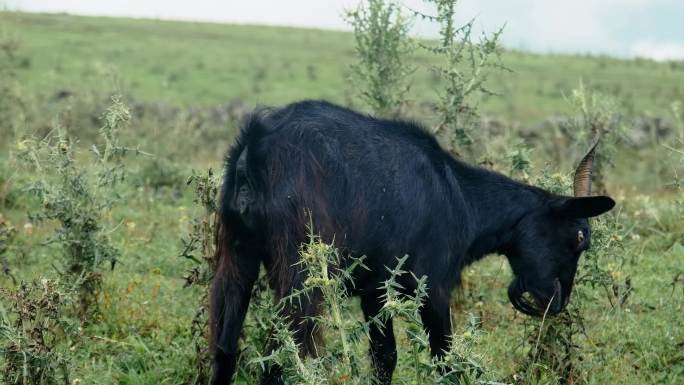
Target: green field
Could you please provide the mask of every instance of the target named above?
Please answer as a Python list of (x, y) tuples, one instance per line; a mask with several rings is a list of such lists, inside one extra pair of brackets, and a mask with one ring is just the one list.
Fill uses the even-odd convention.
[[(185, 181), (194, 170), (221, 169), (224, 152), (232, 144), (240, 115), (259, 104), (278, 105), (302, 99), (324, 99), (363, 109), (349, 78), (349, 65), (357, 60), (351, 33), (303, 29), (1, 12), (0, 17), (0, 62), (3, 90), (0, 113), (0, 222), (17, 230), (6, 251), (0, 246), (0, 286), (11, 290), (20, 281), (59, 276), (54, 267), (61, 251), (58, 244), (46, 242), (57, 226), (53, 220), (35, 224), (28, 215), (43, 207), (25, 188), (37, 175), (17, 165), (17, 141), (28, 134), (46, 136), (57, 117), (76, 145), (78, 163), (83, 170), (94, 170), (91, 144), (101, 145), (98, 132), (111, 95), (120, 94), (133, 113), (130, 125), (120, 133), (126, 146), (139, 148), (147, 154), (127, 157), (127, 179), (112, 190), (120, 197), (111, 209), (102, 210), (103, 227), (120, 253), (115, 270), (104, 269), (98, 319), (81, 327), (68, 350), (73, 384), (191, 384), (194, 376), (191, 323), (202, 297), (202, 287), (184, 288), (184, 275), (195, 263), (179, 256), (193, 218), (203, 215)], [(592, 255), (611, 278), (616, 293), (627, 288), (629, 295), (620, 306), (612, 302), (620, 296), (603, 287), (585, 287), (573, 301), (583, 301), (584, 329), (575, 339), (584, 384), (683, 384), (684, 376), (684, 195), (673, 183), (684, 174), (684, 127), (672, 107), (674, 102), (684, 102), (684, 63), (561, 55), (543, 55), (506, 51), (501, 59), (511, 71), (494, 74), (488, 83), (499, 95), (479, 100), (481, 115), (501, 129), (484, 148), (493, 153), (495, 168), (508, 172), (507, 159), (518, 139), (533, 149), (529, 156), (536, 170), (564, 176), (570, 172), (585, 143), (565, 142), (548, 122), (575, 114), (568, 97), (580, 84), (614, 98), (624, 123), (606, 174), (606, 188), (619, 205), (599, 228), (612, 228), (610, 248)], [(495, 379), (512, 384), (527, 354), (534, 325), (512, 309), (505, 294), (511, 272), (504, 257), (492, 256), (465, 270), (464, 286), (453, 306), (456, 330), (462, 330), (468, 313), (478, 316), (480, 336), (473, 347)], [(419, 53), (410, 60), (419, 67), (412, 82), (407, 117), (430, 125), (436, 123), (431, 107), (440, 83), (424, 66), (434, 62), (426, 53)], [(412, 384), (401, 364), (410, 359), (400, 343), (400, 366), (394, 382)], [(7, 318), (8, 303), (1, 297), (0, 317)], [(538, 383), (557, 383), (557, 379), (545, 378)], [(365, 354), (366, 346), (358, 345), (359, 355)], [(244, 372), (238, 381), (249, 383)], [(0, 356), (0, 369), (8, 363)]]
[[(350, 64), (355, 61), (353, 39), (349, 33), (274, 27), (208, 24), (162, 21), (46, 15), (9, 14), (3, 16), (3, 25), (21, 34), (24, 54), (30, 59), (30, 65), (20, 72), (20, 79), (26, 88), (53, 92), (59, 89), (79, 89), (118, 90), (138, 100), (162, 102), (185, 106), (209, 106), (237, 99), (247, 103), (280, 104), (305, 98), (321, 98), (343, 103), (350, 91), (347, 79)], [(643, 60), (629, 61), (603, 57), (595, 58), (553, 55), (548, 56), (509, 52), (503, 62), (514, 71), (493, 78), (491, 87), (504, 97), (490, 99), (483, 105), (486, 112), (524, 123), (529, 123), (568, 112), (564, 96), (583, 79), (588, 86), (620, 95), (626, 106), (634, 111), (658, 113), (672, 101), (682, 99), (684, 76), (681, 63), (661, 64)], [(438, 85), (425, 71), (419, 71), (414, 82), (415, 102), (429, 101)], [(425, 55), (414, 58), (419, 63), (429, 60)]]

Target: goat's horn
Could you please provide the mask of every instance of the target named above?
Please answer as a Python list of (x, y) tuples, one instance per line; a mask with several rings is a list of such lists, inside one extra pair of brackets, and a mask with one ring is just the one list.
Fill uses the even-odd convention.
[(575, 171), (573, 187), (574, 185), (574, 195), (577, 197), (591, 196), (592, 175), (595, 150), (600, 140), (600, 134), (598, 129), (595, 127), (592, 129), (593, 133), (593, 139), (589, 150), (584, 156)]

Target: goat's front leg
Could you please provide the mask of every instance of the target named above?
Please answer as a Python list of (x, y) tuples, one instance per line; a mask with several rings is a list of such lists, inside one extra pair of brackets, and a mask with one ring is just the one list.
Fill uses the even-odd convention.
[[(310, 355), (315, 357), (318, 332), (314, 318), (319, 315), (320, 308), (322, 301), (322, 295), (318, 289), (305, 293), (301, 292), (307, 275), (302, 271), (299, 264), (293, 263), (285, 274), (279, 274), (276, 280), (273, 275), (270, 282), (280, 285), (274, 288), (277, 296), (281, 300), (282, 307), (279, 316), (288, 324), (288, 330), (299, 350), (298, 354), (302, 358)], [(261, 385), (279, 385), (284, 384), (282, 377), (283, 372), (281, 366), (273, 364), (267, 368), (261, 380)], [(272, 352), (279, 348), (283, 341), (274, 341), (266, 351)], [(271, 271), (269, 274), (278, 274), (278, 271)], [(295, 260), (293, 255), (291, 260)]]
[[(386, 385), (391, 385), (392, 375), (397, 363), (397, 352), (392, 319), (389, 318), (380, 325), (372, 321), (369, 328), (370, 346), (370, 353), (375, 373), (375, 384)], [(366, 322), (368, 322), (378, 315), (383, 306), (381, 298), (382, 293), (378, 290), (374, 290), (361, 296), (361, 306)]]

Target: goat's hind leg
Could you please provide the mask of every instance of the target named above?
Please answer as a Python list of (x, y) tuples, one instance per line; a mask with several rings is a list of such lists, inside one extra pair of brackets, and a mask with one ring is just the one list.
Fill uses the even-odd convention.
[(226, 254), (221, 257), (211, 291), (211, 313), (210, 320), (212, 332), (210, 341), (213, 352), (213, 371), (211, 384), (216, 385), (225, 385), (229, 384), (236, 369), (238, 350), (238, 342), (250, 300), (253, 285), (258, 275), (261, 260), (256, 249), (252, 248), (242, 248), (234, 251), (233, 255)]

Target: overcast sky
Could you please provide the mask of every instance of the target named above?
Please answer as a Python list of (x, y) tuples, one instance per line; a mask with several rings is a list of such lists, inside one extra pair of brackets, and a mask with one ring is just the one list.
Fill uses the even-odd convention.
[[(506, 47), (541, 52), (600, 53), (621, 56), (643, 56), (659, 60), (672, 59), (684, 59), (684, 0), (460, 0), (457, 12), (461, 21), (477, 17), (479, 28), (491, 32), (506, 23), (503, 40)], [(103, 0), (0, 0), (10, 9), (27, 11), (66, 12), (76, 14), (142, 17), (170, 19), (249, 23), (314, 27), (330, 29), (349, 29), (341, 17), (343, 10), (358, 4), (359, 0)], [(422, 0), (404, 0), (399, 2), (412, 9), (426, 10)], [(421, 35), (434, 35), (435, 30), (423, 23), (417, 23), (414, 30)]]

